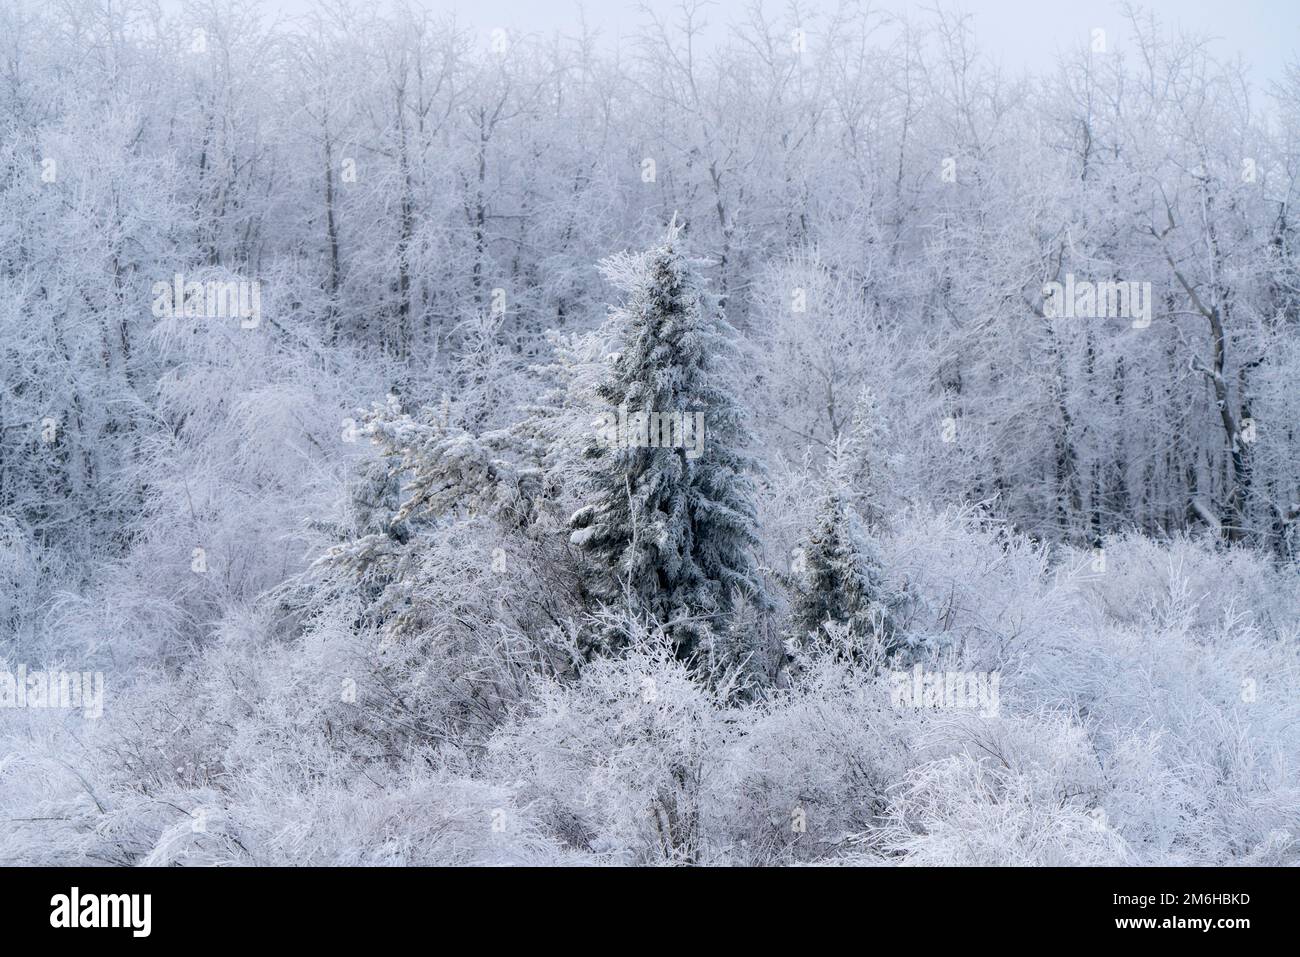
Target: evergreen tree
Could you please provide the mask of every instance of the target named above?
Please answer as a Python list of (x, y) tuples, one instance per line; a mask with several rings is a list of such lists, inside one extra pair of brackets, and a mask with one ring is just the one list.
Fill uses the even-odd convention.
[[(666, 626), (682, 659), (712, 652), (712, 637), (725, 622), (738, 594), (766, 601), (753, 553), (756, 546), (754, 488), (748, 474), (754, 463), (739, 450), (748, 439), (740, 408), (726, 386), (724, 364), (731, 328), (709, 302), (681, 249), (680, 229), (673, 223), (664, 242), (646, 253), (618, 255), (602, 263), (604, 274), (627, 294), (624, 304), (612, 311), (608, 331), (624, 348), (614, 358), (612, 372), (595, 387), (605, 424), (586, 446), (582, 482), (587, 504), (572, 515), (572, 540), (599, 569), (594, 594), (607, 605), (626, 601), (636, 613), (648, 615)], [(673, 437), (664, 423), (681, 423), (679, 444), (664, 441)]]
[(862, 464), (861, 447), (847, 439), (835, 443), (813, 522), (797, 554), (790, 613), (790, 637), (800, 642), (829, 622), (845, 626), (859, 647), (879, 637), (890, 650), (893, 643), (892, 601), (887, 594), (879, 551), (852, 500), (858, 496), (850, 477)]
[(865, 386), (856, 399), (849, 429), (837, 454), (839, 461), (835, 466), (839, 480), (844, 486), (850, 502), (869, 530), (885, 526), (888, 515), (900, 505), (892, 491), (897, 485), (897, 456), (893, 432), (884, 409), (873, 391)]

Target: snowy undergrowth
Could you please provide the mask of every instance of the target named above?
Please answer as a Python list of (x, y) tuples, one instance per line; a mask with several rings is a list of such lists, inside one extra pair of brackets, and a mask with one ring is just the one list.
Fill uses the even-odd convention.
[[(907, 661), (848, 662), (812, 647), (788, 687), (747, 699), (699, 681), (660, 637), (645, 635), (621, 655), (597, 659), (575, 673), (539, 668), (508, 635), (434, 657), (326, 617), (284, 636), (273, 604), (223, 616), (210, 641), (179, 674), (159, 669), (110, 686), (99, 722), (54, 711), (30, 711), (6, 724), (0, 782), (8, 825), (0, 834), (0, 860), (25, 863), (533, 863), (1228, 864), (1297, 863), (1300, 814), (1300, 666), (1293, 637), (1276, 623), (1296, 621), (1293, 582), (1263, 561), (1183, 540), (1164, 547), (1137, 538), (1109, 541), (1102, 573), (1085, 553), (1056, 555), (960, 513), (909, 515), (883, 545), (912, 590), (908, 628), (929, 638)], [(999, 713), (897, 706), (891, 694), (891, 669), (999, 673)], [(463, 655), (478, 661), (481, 686), (466, 687)], [(450, 706), (497, 689), (468, 712)], [(477, 738), (457, 730), (482, 721)]]

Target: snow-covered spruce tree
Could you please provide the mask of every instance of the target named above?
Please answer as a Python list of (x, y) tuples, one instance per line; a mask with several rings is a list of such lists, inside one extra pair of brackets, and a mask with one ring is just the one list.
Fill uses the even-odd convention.
[(852, 644), (861, 651), (878, 640), (888, 652), (894, 645), (893, 597), (888, 592), (878, 549), (865, 522), (854, 505), (854, 499), (862, 497), (852, 483), (852, 475), (862, 466), (861, 447), (850, 438), (841, 438), (833, 447), (812, 525), (800, 545), (791, 582), (790, 638), (796, 645), (821, 632), (827, 623), (847, 627)]
[(863, 387), (855, 402), (849, 429), (844, 437), (840, 463), (836, 467), (848, 494), (850, 502), (870, 530), (877, 530), (886, 526), (888, 517), (900, 504), (896, 490), (899, 459), (891, 424), (882, 404), (871, 387)]
[[(623, 349), (613, 357), (612, 372), (595, 389), (605, 427), (589, 438), (580, 482), (585, 504), (571, 516), (571, 540), (590, 560), (596, 579), (590, 591), (605, 605), (628, 605), (634, 613), (650, 616), (668, 630), (681, 659), (701, 660), (718, 655), (713, 639), (725, 625), (739, 596), (767, 602), (754, 556), (757, 543), (752, 460), (740, 450), (748, 440), (741, 409), (728, 388), (724, 361), (731, 329), (707, 297), (682, 250), (681, 230), (674, 222), (663, 242), (645, 253), (617, 255), (601, 263), (604, 275), (627, 294), (623, 305), (612, 310), (607, 329)], [(680, 421), (682, 442), (673, 444), (669, 422)], [(730, 645), (726, 658), (743, 657), (747, 651)]]
[[(485, 518), (511, 534), (536, 531), (539, 481), (537, 469), (516, 466), (510, 459), (514, 437), (508, 429), (476, 434), (448, 421), (449, 411), (425, 408), (415, 415), (404, 412), (397, 397), (390, 394), (385, 403), (365, 412), (356, 434), (367, 436), (383, 457), (361, 465), (362, 484), (354, 489), (351, 510), (356, 532), (328, 549), (315, 566), (351, 569), (361, 580), (378, 570), (380, 577), (403, 576), (397, 565), (408, 564), (419, 534), (441, 523), (477, 517)], [(385, 504), (393, 509), (385, 515)]]

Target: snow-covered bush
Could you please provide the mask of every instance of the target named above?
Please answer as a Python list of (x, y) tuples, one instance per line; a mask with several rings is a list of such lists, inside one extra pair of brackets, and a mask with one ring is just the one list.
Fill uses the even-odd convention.
[(889, 590), (909, 596), (910, 600), (898, 613), (897, 629), (909, 636), (912, 645), (931, 649), (931, 653), (958, 653), (972, 670), (992, 671), (1033, 652), (1036, 643), (1068, 626), (1077, 612), (1077, 599), (1065, 578), (1053, 572), (1050, 549), (991, 520), (978, 510), (964, 508), (941, 511), (914, 510), (896, 522), (895, 533), (881, 542)]
[[(520, 782), (522, 798), (536, 805), (535, 813), (569, 844), (613, 863), (707, 863), (720, 849), (710, 846), (705, 830), (706, 802), (715, 791), (719, 752), (731, 734), (723, 691), (706, 689), (676, 656), (671, 641), (662, 634), (641, 636), (624, 654), (591, 662), (576, 681), (540, 680), (531, 699), (491, 739), (489, 767), (498, 779)], [(635, 623), (623, 623), (635, 635)]]
[(854, 837), (881, 824), (890, 806), (890, 791), (913, 761), (909, 755), (919, 725), (917, 714), (893, 707), (888, 676), (859, 659), (819, 649), (800, 653), (801, 668), (791, 686), (747, 707), (733, 718), (737, 731), (725, 757), (709, 818), (713, 839), (733, 862), (758, 865), (825, 860), (855, 852)]
[(1187, 627), (1199, 632), (1214, 630), (1228, 616), (1248, 622), (1270, 637), (1293, 642), (1300, 636), (1300, 580), (1294, 565), (1277, 565), (1265, 553), (1243, 548), (1225, 548), (1203, 538), (1177, 537), (1165, 543), (1136, 535), (1126, 534), (1106, 539), (1102, 548), (1088, 552), (1068, 550), (1060, 562), (1078, 567), (1077, 584), (1091, 605), (1112, 621), (1143, 627), (1168, 622), (1176, 609), (1187, 617)]
[(899, 782), (888, 823), (877, 833), (864, 834), (861, 842), (900, 856), (903, 863), (922, 866), (1039, 866), (1116, 865), (1132, 863), (1121, 834), (1107, 826), (1104, 815), (1098, 808), (1105, 786), (1085, 731), (1059, 716), (1043, 715), (988, 720), (968, 717), (938, 720), (920, 736), (918, 747), (926, 757)]

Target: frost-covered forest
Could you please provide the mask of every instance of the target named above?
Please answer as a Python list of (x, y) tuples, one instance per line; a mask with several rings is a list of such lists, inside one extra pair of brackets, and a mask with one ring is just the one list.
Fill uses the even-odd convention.
[(721, 24), (706, 4), (651, 5), (633, 37), (599, 37), (566, 12), (546, 36), (456, 19), (430, 7), (322, 2), (293, 17), (247, 0), (197, 0), (162, 9), (149, 0), (0, 0), (0, 864), (1179, 864), (1300, 864), (1300, 63), (1265, 83), (1197, 33), (1125, 5), (1047, 71), (1013, 76), (981, 50), (979, 20), (955, 12), (767, 4)]

